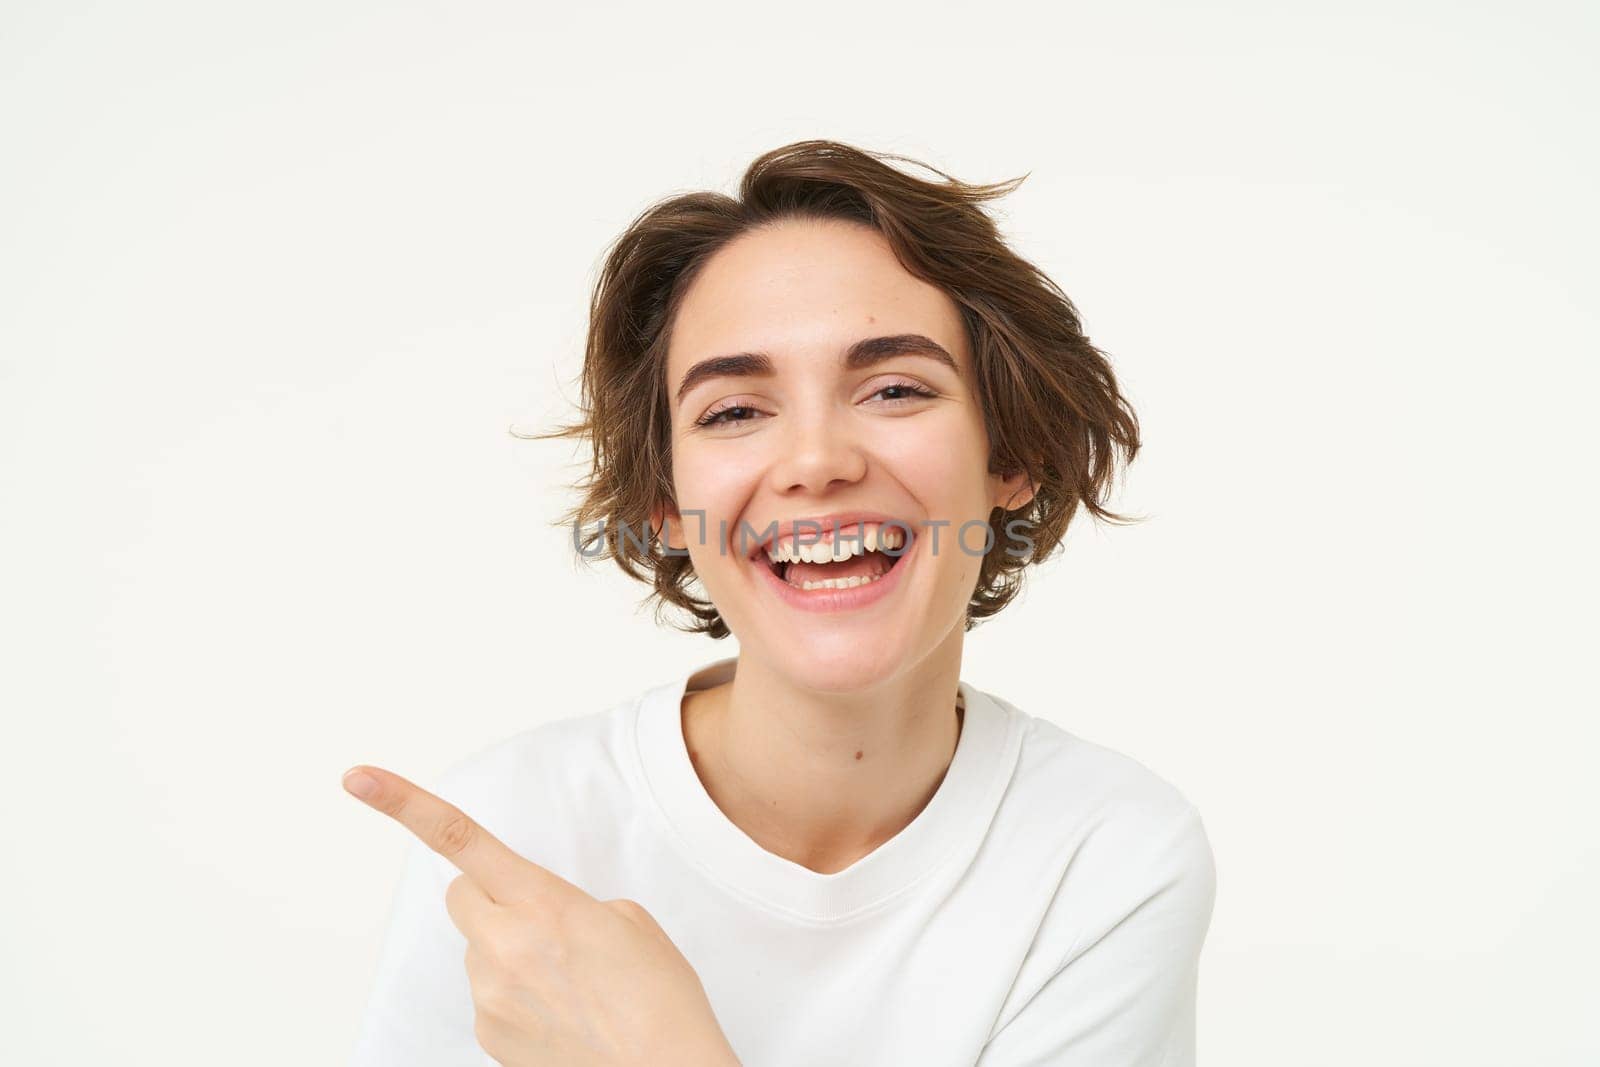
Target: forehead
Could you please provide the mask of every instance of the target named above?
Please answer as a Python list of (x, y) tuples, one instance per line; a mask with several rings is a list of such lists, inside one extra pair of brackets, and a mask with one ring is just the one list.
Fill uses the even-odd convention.
[(943, 344), (965, 368), (968, 360), (964, 324), (955, 301), (937, 287), (910, 274), (899, 263), (885, 237), (871, 227), (842, 220), (789, 220), (737, 237), (708, 260), (685, 294), (674, 322), (667, 359), (668, 381), (676, 381), (696, 358), (740, 351), (764, 351), (780, 363), (789, 356), (835, 358), (848, 344), (871, 332), (875, 334), (921, 333)]

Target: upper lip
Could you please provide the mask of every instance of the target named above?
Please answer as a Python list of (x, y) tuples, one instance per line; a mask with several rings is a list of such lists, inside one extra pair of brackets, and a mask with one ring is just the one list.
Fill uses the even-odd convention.
[(752, 528), (761, 538), (749, 548), (748, 557), (754, 559), (770, 545), (798, 535), (807, 543), (829, 542), (839, 530), (862, 523), (894, 524), (895, 528), (906, 530), (908, 540), (914, 536), (913, 524), (906, 520), (880, 512), (851, 511), (772, 522)]

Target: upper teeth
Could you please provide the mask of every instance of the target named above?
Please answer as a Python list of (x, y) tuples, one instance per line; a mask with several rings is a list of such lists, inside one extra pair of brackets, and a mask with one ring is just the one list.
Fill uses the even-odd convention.
[(881, 549), (897, 549), (905, 544), (905, 531), (897, 528), (883, 528), (876, 524), (863, 524), (858, 532), (849, 530), (836, 532), (832, 541), (815, 540), (822, 535), (818, 531), (810, 529), (786, 537), (766, 546), (766, 555), (774, 562), (799, 562), (818, 563), (841, 562), (852, 557)]

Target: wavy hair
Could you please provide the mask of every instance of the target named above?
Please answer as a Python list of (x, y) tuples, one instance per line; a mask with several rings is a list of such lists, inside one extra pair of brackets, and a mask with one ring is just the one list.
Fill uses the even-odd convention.
[[(749, 164), (735, 196), (696, 191), (660, 200), (643, 211), (611, 245), (592, 291), (578, 420), (531, 439), (576, 438), (588, 444), (588, 472), (575, 487), (581, 497), (559, 522), (575, 529), (574, 544), (585, 559), (612, 559), (627, 575), (652, 587), (658, 622), (669, 604), (688, 614), (673, 625), (720, 639), (730, 632), (713, 603), (693, 591), (694, 572), (688, 556), (655, 552), (660, 531), (647, 530), (654, 507), (674, 503), (666, 357), (675, 314), (692, 280), (715, 253), (741, 234), (790, 218), (850, 220), (877, 228), (907, 272), (944, 290), (960, 309), (973, 353), (978, 396), (987, 429), (992, 474), (1026, 473), (1035, 491), (1025, 506), (995, 509), (988, 518), (993, 535), (967, 609), (966, 629), (999, 611), (1019, 593), (1025, 568), (1057, 551), (1080, 504), (1092, 516), (1118, 524), (1135, 521), (1104, 508), (1120, 463), (1131, 463), (1140, 446), (1138, 421), (1105, 356), (1084, 334), (1076, 307), (1056, 284), (1009, 248), (982, 205), (1012, 192), (1028, 175), (990, 184), (968, 184), (916, 160), (827, 140), (803, 140), (769, 151)], [(1032, 548), (1022, 555), (1000, 550), (1016, 519), (1026, 524)], [(941, 180), (926, 180), (889, 164), (889, 160), (923, 168)]]

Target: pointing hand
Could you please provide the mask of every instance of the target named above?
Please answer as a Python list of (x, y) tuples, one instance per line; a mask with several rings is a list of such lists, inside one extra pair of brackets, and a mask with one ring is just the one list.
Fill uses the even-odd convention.
[(346, 773), (343, 782), (348, 792), (399, 822), (463, 873), (449, 884), (445, 904), (452, 921), (468, 941), (465, 961), (475, 1008), (475, 1036), (485, 1052), (505, 1067), (622, 1067), (626, 1065), (737, 1065), (738, 1061), (719, 1026), (701, 982), (687, 960), (643, 906), (626, 899), (600, 901), (558, 875), (518, 855), (456, 807), (399, 776), (376, 767), (359, 766)]

